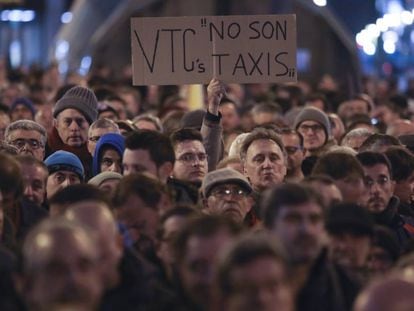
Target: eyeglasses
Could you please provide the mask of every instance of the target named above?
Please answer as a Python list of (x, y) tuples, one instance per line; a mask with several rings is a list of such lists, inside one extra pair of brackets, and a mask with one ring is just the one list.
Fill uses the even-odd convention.
[(290, 155), (295, 153), (299, 150), (302, 150), (302, 148), (297, 146), (285, 146), (285, 148), (286, 152)]
[(300, 133), (301, 132), (309, 132), (307, 131), (312, 130), (312, 132), (319, 132), (323, 131), (323, 126), (319, 125), (321, 124), (317, 124), (311, 125), (304, 124), (300, 125), (298, 129)]
[(9, 143), (19, 149), (23, 149), (27, 144), (31, 149), (36, 149), (43, 148), (44, 146), (41, 142), (35, 139), (17, 139), (12, 141)]
[(367, 177), (364, 179), (364, 183), (366, 187), (371, 188), (376, 182), (380, 187), (384, 187), (390, 180), (387, 176), (382, 176), (375, 180), (371, 179), (373, 178)]
[(221, 187), (213, 190), (210, 195), (219, 198), (223, 198), (227, 196), (231, 195), (237, 198), (241, 198), (246, 196), (248, 193), (247, 191), (241, 188), (235, 188)]
[(193, 162), (197, 160), (201, 162), (205, 161), (207, 158), (207, 154), (203, 153), (193, 154), (195, 153), (188, 153), (184, 154), (177, 159), (178, 161), (187, 162)]

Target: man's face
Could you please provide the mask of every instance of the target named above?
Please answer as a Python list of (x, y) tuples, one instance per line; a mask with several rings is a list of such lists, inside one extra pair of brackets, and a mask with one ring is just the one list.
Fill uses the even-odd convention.
[(172, 245), (174, 238), (184, 225), (187, 221), (188, 217), (180, 215), (171, 216), (163, 223), (162, 227), (163, 231), (163, 235), (159, 241), (158, 240), (157, 254), (163, 263), (166, 268), (171, 268), (175, 261), (174, 251)]
[(370, 250), (371, 244), (371, 240), (369, 236), (365, 235), (359, 235), (348, 232), (344, 232), (339, 234), (329, 234), (328, 253), (330, 260), (346, 268), (356, 269), (365, 267), (368, 257)]
[(285, 278), (285, 269), (283, 263), (271, 257), (265, 256), (261, 256), (245, 264), (233, 267), (229, 277), (230, 281), (231, 290), (227, 297), (224, 297), (226, 309), (232, 311), (247, 311), (251, 310), (274, 311), (288, 311), (293, 310), (293, 300)]
[(48, 173), (43, 167), (36, 165), (32, 165), (22, 164), (22, 175), (24, 183), (24, 197), (28, 200), (38, 205), (42, 205), (44, 201), (46, 192), (46, 182), (48, 177)]
[(14, 110), (12, 111), (10, 115), (12, 122), (19, 120), (33, 120), (33, 115), (30, 109), (26, 107), (26, 106), (22, 104), (18, 104)]
[(364, 200), (365, 193), (365, 189), (363, 179), (359, 175), (355, 174), (350, 174), (350, 175), (340, 179), (333, 181), (340, 191), (344, 202), (361, 204), (366, 201)]
[[(98, 268), (98, 253), (89, 240), (83, 240), (84, 236), (75, 234), (71, 235), (67, 233), (57, 233), (51, 238), (49, 232), (49, 244), (39, 245), (35, 257), (29, 260), (35, 262), (36, 267), (29, 279), (31, 283), (31, 290), (28, 294), (30, 303), (41, 307), (40, 309), (46, 310), (59, 309), (59, 308), (66, 309), (93, 310), (97, 305), (102, 293), (102, 282), (100, 272)], [(43, 241), (48, 241), (46, 235)], [(38, 238), (38, 243), (42, 243)]]
[(395, 187), (394, 194), (399, 198), (402, 203), (411, 204), (414, 193), (414, 171), (407, 179), (400, 181), (396, 182)]
[(133, 241), (145, 247), (144, 243), (149, 243), (151, 247), (155, 246), (157, 229), (159, 224), (159, 218), (158, 207), (147, 206), (143, 200), (136, 195), (131, 194), (124, 205), (117, 207), (116, 211), (118, 220), (125, 225)]
[(379, 213), (383, 212), (386, 208), (393, 194), (395, 182), (391, 180), (389, 171), (386, 165), (382, 164), (377, 164), (371, 167), (365, 166), (363, 167), (365, 176), (364, 180), (369, 196), (368, 200), (367, 205), (368, 210), (373, 213)]
[(304, 158), (304, 154), (303, 149), (300, 145), (300, 141), (299, 137), (295, 134), (284, 134), (280, 136), (285, 147), (287, 154), (288, 165), (287, 166), (288, 172), (296, 171), (301, 169), (301, 165)]
[(191, 236), (187, 242), (185, 258), (179, 264), (178, 269), (180, 278), (185, 292), (191, 300), (200, 306), (207, 306), (211, 302), (212, 288), (215, 272), (215, 262), (217, 258), (217, 254), (230, 242), (232, 238), (226, 230), (223, 229), (212, 235), (207, 237), (199, 236)]
[(334, 184), (328, 184), (321, 182), (317, 181), (313, 181), (310, 185), (315, 191), (320, 193), (324, 204), (324, 206), (328, 207), (332, 205), (343, 201), (343, 198), (341, 192), (338, 187)]
[(194, 140), (187, 140), (178, 143), (175, 147), (175, 156), (177, 160), (174, 165), (173, 173), (175, 178), (192, 182), (201, 182), (207, 172), (208, 168), (207, 157), (205, 149), (203, 145), (200, 141)]
[(94, 128), (88, 132), (88, 141), (87, 145), (89, 153), (93, 156), (95, 151), (96, 145), (98, 141), (104, 134), (113, 133), (114, 133), (114, 130), (111, 128)]
[(57, 171), (48, 176), (46, 189), (47, 193), (47, 198), (49, 199), (58, 191), (70, 185), (78, 184), (82, 183), (78, 175), (70, 171), (66, 171), (62, 170), (64, 171)]
[(127, 116), (126, 107), (123, 102), (122, 102), (118, 100), (112, 100), (108, 102), (109, 105), (114, 108), (118, 115), (120, 120), (127, 120)]
[(123, 167), (123, 174), (126, 176), (135, 173), (147, 172), (153, 175), (158, 178), (159, 176), (157, 167), (155, 163), (152, 159), (150, 154), (148, 150), (140, 149), (132, 150), (127, 148), (124, 152), (122, 161)]
[[(106, 289), (115, 287), (119, 282), (119, 266), (122, 254), (122, 247), (118, 240), (120, 237), (114, 226), (113, 219), (109, 220), (100, 213), (94, 212), (87, 212), (92, 210), (96, 212), (96, 208), (106, 209), (110, 214), (108, 205), (99, 201), (87, 200), (72, 204), (65, 214), (68, 219), (77, 221), (84, 223), (89, 224), (95, 236), (95, 242), (98, 248), (99, 258), (98, 266), (103, 279), (103, 283)], [(86, 211), (84, 215), (73, 214), (72, 209), (82, 210)]]
[(310, 202), (292, 206), (281, 207), (272, 227), (272, 231), (280, 238), (282, 243), (286, 249), (290, 260), (294, 263), (309, 263), (316, 259), (320, 252), (322, 245), (322, 241), (325, 234), (322, 207), (314, 202)]
[(356, 100), (351, 100), (347, 103), (348, 107), (349, 118), (355, 115), (356, 114), (363, 114), (368, 115), (368, 104), (364, 101), (363, 100), (355, 99)]
[(233, 103), (225, 103), (220, 105), (219, 110), (222, 116), (222, 120), (221, 120), (223, 128), (224, 131), (227, 132), (232, 130), (236, 128), (240, 125), (240, 118)]
[(100, 167), (101, 172), (109, 171), (112, 172), (122, 173), (122, 159), (118, 152), (114, 149), (110, 148), (105, 148), (101, 154)]
[(32, 130), (26, 130), (18, 129), (10, 132), (6, 142), (14, 146), (18, 149), (18, 153), (22, 155), (28, 155), (32, 156), (41, 161), (43, 161), (45, 153), (45, 146), (42, 140), (42, 135), (38, 131)]
[(62, 141), (66, 144), (73, 147), (79, 147), (87, 142), (87, 137), (89, 124), (85, 117), (77, 110), (68, 108), (59, 113), (57, 117), (54, 121), (54, 125)]
[(250, 210), (254, 201), (250, 197), (247, 191), (239, 185), (235, 184), (221, 184), (214, 187), (211, 191), (209, 195), (204, 202), (204, 207), (203, 211), (208, 214), (224, 215), (231, 218), (237, 222), (242, 223), (246, 215)]
[(273, 140), (267, 139), (260, 139), (252, 142), (247, 151), (245, 160), (244, 161), (244, 174), (249, 180), (255, 190), (263, 190), (273, 185), (280, 184), (283, 180), (287, 171), (285, 157), (280, 147)]
[(324, 145), (327, 138), (323, 126), (317, 122), (308, 120), (301, 123), (298, 128), (298, 132), (303, 135), (304, 143), (304, 148), (308, 150), (313, 150), (318, 148)]

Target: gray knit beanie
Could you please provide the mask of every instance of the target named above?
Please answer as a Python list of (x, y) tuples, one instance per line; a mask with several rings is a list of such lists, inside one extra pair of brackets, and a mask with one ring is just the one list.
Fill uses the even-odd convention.
[(318, 123), (322, 125), (324, 129), (326, 136), (326, 141), (330, 138), (331, 134), (331, 127), (330, 122), (328, 117), (324, 112), (317, 108), (311, 107), (305, 107), (297, 116), (295, 120), (294, 127), (297, 130), (301, 123), (305, 121), (313, 121)]
[(57, 102), (54, 107), (53, 112), (53, 117), (56, 117), (61, 112), (66, 109), (70, 108), (75, 109), (82, 113), (90, 124), (94, 122), (97, 118), (98, 113), (97, 106), (98, 102), (96, 97), (92, 90), (84, 87), (79, 86), (75, 86), (67, 91)]

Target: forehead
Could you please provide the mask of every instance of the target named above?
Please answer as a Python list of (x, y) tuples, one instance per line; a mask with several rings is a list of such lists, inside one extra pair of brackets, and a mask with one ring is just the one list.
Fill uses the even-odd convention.
[(367, 103), (365, 101), (361, 100), (357, 100), (359, 99), (356, 100), (352, 100), (348, 103), (352, 106), (362, 106), (367, 107)]
[(382, 164), (378, 163), (380, 164), (376, 164), (373, 166), (364, 166), (363, 168), (365, 175), (372, 177), (380, 175), (390, 176), (390, 173), (388, 167), (384, 164)]
[(286, 134), (282, 134), (281, 137), (282, 141), (285, 146), (291, 144), (297, 144), (297, 146), (300, 142), (300, 140), (297, 134), (293, 133), (290, 133)]
[(84, 118), (84, 115), (83, 117), (82, 113), (75, 109), (69, 108), (60, 112), (58, 115), (59, 118)]
[(114, 130), (111, 128), (92, 128), (90, 131), (89, 136), (101, 136), (108, 133), (114, 133)]
[(123, 156), (123, 164), (130, 165), (138, 165), (144, 169), (147, 170), (152, 173), (155, 174), (156, 166), (157, 168), (156, 163), (152, 160), (151, 156), (148, 150), (140, 149), (133, 150), (129, 149), (125, 149)]
[(301, 203), (303, 204), (291, 205), (285, 205), (281, 206), (279, 213), (279, 215), (283, 217), (283, 216), (291, 214), (299, 214), (304, 216), (312, 214), (322, 214), (323, 212), (322, 207), (318, 204), (315, 202), (310, 201), (312, 202)]
[[(51, 261), (57, 261), (63, 264), (68, 263), (75, 258), (96, 258), (95, 248), (93, 246), (85, 236), (79, 232), (53, 232), (51, 233), (41, 233), (36, 236), (33, 242), (36, 251), (33, 253), (32, 260), (37, 261), (38, 264), (46, 264)], [(68, 248), (72, 251), (67, 252)]]
[(64, 176), (79, 178), (79, 176), (75, 173), (70, 171), (64, 170), (61, 170), (57, 171), (49, 175), (49, 177), (52, 177), (59, 174), (60, 175), (66, 175)]
[(321, 125), (321, 124), (315, 121), (311, 120), (307, 120), (303, 121), (300, 125), (305, 125), (309, 126), (316, 125)]
[(105, 145), (102, 152), (102, 157), (117, 157), (119, 158), (121, 156), (115, 148), (109, 145)]
[(36, 164), (29, 164), (23, 163), (21, 164), (22, 168), (22, 174), (25, 178), (30, 177), (40, 177), (42, 178), (48, 176), (48, 171), (44, 168)]
[(36, 130), (28, 130), (20, 129), (11, 130), (9, 135), (15, 138), (40, 138), (41, 136), (41, 134)]
[(247, 150), (247, 155), (254, 156), (257, 154), (269, 153), (269, 152), (278, 154), (283, 155), (283, 153), (281, 149), (278, 144), (274, 141), (270, 139), (260, 139), (253, 141), (250, 145)]
[(178, 143), (177, 144), (175, 148), (176, 153), (180, 154), (181, 153), (191, 152), (198, 153), (205, 153), (205, 149), (203, 143), (197, 140), (186, 140)]

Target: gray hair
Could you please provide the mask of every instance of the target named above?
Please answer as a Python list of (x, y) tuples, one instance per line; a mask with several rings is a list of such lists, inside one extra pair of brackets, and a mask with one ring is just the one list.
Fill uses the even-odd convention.
[(43, 126), (36, 122), (31, 120), (17, 120), (7, 126), (4, 137), (6, 142), (10, 143), (10, 136), (13, 131), (17, 130), (36, 131), (41, 134), (41, 142), (45, 147), (47, 140), (47, 134), (46, 130)]
[(367, 138), (373, 134), (374, 133), (370, 130), (365, 128), (357, 128), (350, 131), (343, 137), (341, 142), (341, 146), (347, 146), (349, 145), (349, 141), (354, 138), (359, 138), (359, 137), (363, 138)]
[(154, 124), (158, 132), (163, 133), (163, 127), (161, 122), (159, 118), (150, 114), (141, 114), (143, 115), (136, 116), (133, 120), (134, 126), (138, 121), (142, 120), (150, 122)]
[(120, 134), (120, 131), (118, 125), (113, 121), (109, 119), (104, 118), (94, 121), (90, 126), (88, 132), (88, 136), (90, 136), (92, 131), (93, 130), (97, 128), (107, 128), (111, 129), (116, 133)]

